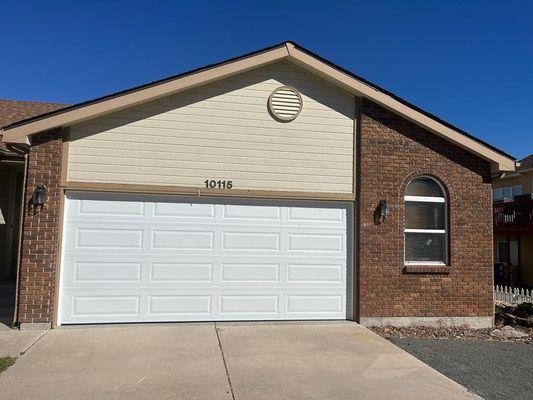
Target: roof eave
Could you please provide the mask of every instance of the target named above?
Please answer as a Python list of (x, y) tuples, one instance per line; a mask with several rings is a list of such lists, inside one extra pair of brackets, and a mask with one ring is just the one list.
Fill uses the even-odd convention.
[(202, 85), (230, 77), (234, 75), (279, 61), (288, 56), (287, 46), (284, 44), (267, 51), (220, 64), (216, 66), (188, 74), (167, 82), (130, 91), (116, 95), (111, 95), (79, 107), (75, 105), (66, 109), (32, 120), (11, 126), (7, 126), (2, 129), (4, 142), (29, 144), (28, 136), (50, 129), (82, 122), (150, 101), (187, 90)]

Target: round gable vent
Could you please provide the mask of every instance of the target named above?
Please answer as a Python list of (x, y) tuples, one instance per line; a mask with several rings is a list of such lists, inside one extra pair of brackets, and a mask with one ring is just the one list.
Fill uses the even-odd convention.
[(269, 110), (273, 117), (280, 121), (287, 122), (294, 120), (301, 112), (303, 105), (303, 101), (299, 92), (294, 88), (287, 86), (282, 86), (273, 91), (269, 97), (268, 102)]

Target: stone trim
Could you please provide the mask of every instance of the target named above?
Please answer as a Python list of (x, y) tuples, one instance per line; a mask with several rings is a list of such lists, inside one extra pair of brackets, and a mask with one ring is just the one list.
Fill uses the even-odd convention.
[(51, 323), (21, 323), (19, 327), (20, 330), (32, 331), (39, 330), (50, 330), (51, 328)]
[(445, 265), (441, 266), (437, 265), (405, 265), (403, 268), (403, 273), (410, 274), (450, 274), (450, 267)]
[(493, 316), (487, 316), (483, 317), (361, 317), (359, 323), (366, 327), (384, 327), (388, 326), (399, 327), (424, 326), (435, 327), (466, 327), (474, 329), (483, 329), (493, 327)]

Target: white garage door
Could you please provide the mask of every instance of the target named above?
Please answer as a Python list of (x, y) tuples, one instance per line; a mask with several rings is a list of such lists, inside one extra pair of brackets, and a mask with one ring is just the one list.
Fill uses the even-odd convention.
[(176, 198), (88, 193), (67, 193), (62, 260), (59, 323), (143, 322), (154, 321), (271, 320), (320, 319), (346, 319), (347, 255), (346, 206), (342, 204), (304, 206), (234, 202), (209, 203), (203, 200), (185, 200)]

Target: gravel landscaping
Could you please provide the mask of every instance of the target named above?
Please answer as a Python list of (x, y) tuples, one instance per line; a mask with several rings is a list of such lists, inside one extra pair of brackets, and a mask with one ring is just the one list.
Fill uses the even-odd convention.
[(412, 327), (402, 328), (386, 327), (372, 328), (372, 330), (458, 383), (487, 400), (518, 399), (533, 399), (533, 304), (525, 303), (517, 306), (498, 302), (496, 306), (496, 326), (490, 329), (446, 328)]
[(390, 341), (440, 372), (487, 400), (518, 399), (531, 399), (533, 395), (533, 345), (523, 340), (515, 340), (509, 341), (488, 339), (440, 339), (402, 338), (388, 336)]

